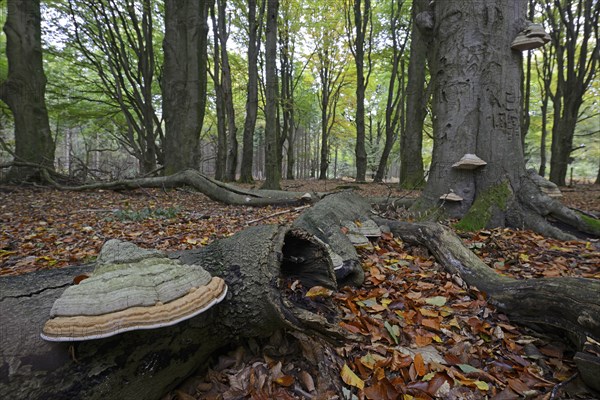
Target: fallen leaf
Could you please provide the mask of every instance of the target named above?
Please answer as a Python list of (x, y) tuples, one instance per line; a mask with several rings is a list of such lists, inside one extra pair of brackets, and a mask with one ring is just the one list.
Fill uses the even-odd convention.
[(348, 366), (349, 365), (345, 364), (344, 365), (341, 371), (341, 377), (344, 382), (349, 385), (352, 386), (362, 389), (364, 388), (364, 381), (357, 376)]

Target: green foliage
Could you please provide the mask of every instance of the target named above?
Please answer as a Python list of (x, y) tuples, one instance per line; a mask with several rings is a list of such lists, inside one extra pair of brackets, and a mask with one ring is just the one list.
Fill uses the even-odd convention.
[(148, 219), (171, 219), (177, 217), (180, 211), (178, 207), (160, 208), (150, 208), (146, 207), (139, 210), (134, 210), (130, 209), (120, 210), (113, 212), (115, 218), (121, 221), (133, 221), (137, 222), (142, 221)]
[(506, 210), (508, 200), (512, 194), (508, 182), (503, 182), (497, 185), (493, 186), (480, 193), (468, 211), (460, 221), (454, 226), (458, 229), (466, 231), (475, 231), (485, 228), (493, 214), (494, 209)]

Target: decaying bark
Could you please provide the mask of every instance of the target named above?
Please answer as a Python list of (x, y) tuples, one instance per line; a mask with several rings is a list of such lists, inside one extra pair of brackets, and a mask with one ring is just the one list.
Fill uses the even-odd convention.
[[(311, 308), (316, 305), (302, 295), (302, 304), (295, 302), (290, 294), (290, 283), (297, 281), (305, 288), (320, 285), (334, 289), (338, 285), (328, 247), (350, 266), (359, 266), (355, 251), (348, 246), (348, 238), (340, 234), (348, 223), (373, 219), (368, 202), (351, 193), (340, 193), (326, 197), (303, 214), (292, 227), (263, 226), (249, 228), (233, 236), (199, 249), (168, 255), (186, 264), (196, 264), (225, 280), (229, 289), (225, 300), (205, 313), (173, 326), (159, 329), (128, 332), (108, 338), (67, 344), (43, 342), (38, 335), (54, 301), (72, 281), (73, 277), (92, 270), (92, 266), (74, 267), (0, 279), (0, 313), (2, 320), (0, 342), (0, 397), (38, 399), (127, 399), (134, 398), (157, 399), (181, 382), (194, 371), (205, 366), (213, 352), (241, 338), (267, 336), (280, 329), (286, 329), (308, 337), (316, 335), (338, 343), (352, 338), (349, 333), (340, 331), (336, 324), (337, 312), (328, 306)], [(379, 219), (378, 224), (387, 226), (405, 241), (425, 245), (446, 269), (487, 294), (491, 303), (515, 321), (531, 325), (537, 328), (550, 326), (567, 332), (582, 351), (587, 337), (600, 341), (600, 282), (591, 279), (567, 278), (515, 280), (497, 275), (464, 246), (456, 235), (440, 225), (429, 223), (411, 224)], [(593, 368), (599, 365), (598, 358), (590, 353), (579, 352), (576, 359), (584, 380), (592, 387), (597, 387)], [(351, 268), (346, 281), (357, 284), (363, 275)]]

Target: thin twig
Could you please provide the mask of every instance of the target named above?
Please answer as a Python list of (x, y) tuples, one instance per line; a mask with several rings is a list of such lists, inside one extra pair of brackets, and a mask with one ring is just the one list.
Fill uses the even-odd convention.
[(554, 386), (553, 391), (552, 389), (551, 394), (549, 400), (557, 399), (558, 393), (560, 389), (561, 389), (575, 379), (579, 374), (577, 371), (576, 373), (566, 380)]

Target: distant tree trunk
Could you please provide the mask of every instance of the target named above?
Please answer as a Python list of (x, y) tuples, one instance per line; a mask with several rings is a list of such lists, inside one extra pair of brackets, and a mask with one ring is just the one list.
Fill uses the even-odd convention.
[(164, 56), (163, 87), (163, 112), (165, 120), (165, 173), (170, 174), (195, 166), (194, 161), (205, 114), (207, 79), (207, 56), (208, 12), (211, 7), (210, 0), (201, 2), (190, 0), (165, 0), (165, 35), (163, 43)]
[(220, 44), (217, 19), (214, 4), (210, 11), (213, 31), (213, 58), (214, 70), (211, 75), (215, 89), (215, 102), (217, 121), (217, 150), (215, 166), (215, 179), (222, 181), (226, 180), (227, 143), (227, 138), (226, 115), (224, 98), (223, 81), (221, 77), (221, 57)]
[(279, 0), (267, 0), (265, 59), (266, 88), (265, 97), (266, 102), (265, 109), (265, 165), (266, 179), (263, 185), (264, 189), (280, 189), (281, 169), (278, 152), (279, 148), (279, 141), (277, 135), (277, 113), (278, 95), (277, 90), (278, 84), (278, 80), (276, 68), (277, 56), (277, 22), (278, 16)]
[(261, 0), (260, 5), (259, 17), (256, 16), (257, 4), (257, 0), (248, 0), (248, 7), (249, 11), (248, 18), (249, 29), (248, 34), (248, 77), (247, 88), (246, 117), (244, 125), (240, 182), (248, 183), (253, 181), (252, 170), (254, 147), (254, 131), (256, 126), (256, 122), (258, 109), (258, 55), (260, 48), (264, 15), (266, 0)]
[[(551, 225), (545, 218), (550, 217), (581, 231), (596, 235), (600, 234), (599, 229), (576, 213), (543, 194), (531, 176), (526, 172), (520, 137), (520, 79), (522, 55), (511, 48), (511, 42), (526, 25), (525, 14), (527, 0), (501, 0), (492, 4), (482, 1), (464, 2), (460, 1), (436, 2), (434, 7), (435, 17), (434, 37), (430, 63), (431, 75), (434, 79), (433, 106), (435, 135), (432, 164), (426, 187), (415, 207), (432, 211), (442, 206), (447, 216), (462, 218), (457, 226), (461, 229), (472, 230), (505, 225), (535, 230), (546, 235), (565, 239), (574, 237)], [(473, 169), (461, 169), (453, 166), (467, 153), (475, 154), (487, 162), (486, 166)], [(439, 198), (451, 193), (460, 197), (458, 201)], [(481, 49), (481, 58), (472, 58), (472, 49)]]
[(552, 132), (552, 146), (550, 180), (558, 185), (565, 185), (565, 181), (573, 145), (573, 139), (579, 111), (584, 96), (596, 74), (596, 66), (599, 60), (600, 42), (598, 35), (598, 27), (600, 16), (600, 3), (596, 0), (584, 0), (577, 2), (573, 2), (566, 0), (544, 0), (545, 18), (551, 25), (551, 42), (556, 50), (557, 74), (558, 78), (555, 85), (555, 91), (551, 96), (554, 106), (554, 120)]
[[(525, 66), (523, 76), (524, 76), (523, 83), (521, 90), (522, 94), (521, 117), (521, 141), (524, 152), (526, 151), (525, 138), (528, 133), (531, 119), (530, 116), (531, 83), (532, 57), (533, 56), (532, 51), (527, 51), (526, 65)], [(535, 11), (536, 0), (529, 0), (528, 5), (528, 20), (533, 22)]]
[[(370, 0), (353, 0), (353, 12), (347, 11), (347, 28), (351, 29), (353, 19), (354, 31), (354, 37), (350, 34), (351, 38), (350, 43), (350, 48), (355, 60), (357, 81), (356, 86), (356, 112), (355, 116), (356, 132), (356, 144), (355, 148), (356, 166), (356, 180), (362, 182), (366, 181), (367, 159), (367, 154), (365, 146), (365, 92), (371, 70), (370, 47), (372, 28)], [(365, 76), (365, 42), (368, 38), (369, 43), (367, 51), (367, 71)]]
[(227, 48), (227, 44), (229, 33), (227, 29), (226, 8), (226, 0), (217, 0), (218, 8), (218, 26), (221, 56), (221, 70), (222, 98), (227, 124), (227, 152), (225, 174), (225, 181), (235, 181), (236, 176), (237, 164), (238, 143), (237, 138), (237, 128), (235, 122), (235, 111), (233, 101), (231, 73)]
[(548, 133), (548, 118), (549, 110), (548, 106), (550, 98), (551, 89), (554, 66), (553, 48), (546, 46), (542, 48), (542, 58), (541, 62), (536, 58), (536, 64), (537, 73), (541, 94), (541, 127), (540, 150), (540, 166), (538, 172), (540, 176), (544, 177), (546, 172), (547, 156), (546, 144)]
[(422, 152), (423, 128), (429, 93), (425, 90), (426, 66), (427, 54), (431, 45), (431, 33), (433, 21), (429, 17), (430, 8), (427, 0), (418, 0), (413, 2), (412, 11), (411, 43), (407, 89), (406, 122), (406, 129), (401, 133), (400, 142), (400, 187), (411, 189), (424, 186), (424, 170)]
[[(318, 178), (322, 180), (327, 179), (327, 172), (329, 165), (329, 146), (330, 134), (336, 121), (336, 111), (340, 93), (342, 88), (345, 84), (345, 78), (344, 73), (345, 63), (337, 61), (338, 53), (334, 38), (329, 37), (324, 39), (323, 44), (317, 49), (317, 53), (320, 85), (319, 102), (321, 113), (321, 136), (320, 157), (315, 157), (320, 161), (318, 166), (319, 170), (319, 174)], [(311, 177), (315, 176), (311, 167)], [(315, 162), (314, 168), (318, 167)], [(317, 144), (316, 149), (320, 148)]]
[[(40, 0), (8, 0), (6, 21), (3, 29), (6, 35), (6, 53), (8, 61), (8, 75), (6, 80), (0, 83), (0, 99), (8, 105), (13, 115), (14, 120), (15, 148), (15, 163), (23, 162), (36, 164), (54, 170), (55, 143), (51, 135), (45, 99), (46, 78), (43, 67), (41, 37), (41, 23)], [(39, 170), (30, 166), (21, 166), (17, 164), (12, 167), (8, 176), (8, 180), (23, 181), (31, 179), (40, 179)]]
[[(388, 159), (397, 136), (399, 127), (401, 131), (401, 137), (406, 136), (406, 131), (402, 128), (401, 117), (403, 107), (404, 77), (404, 64), (402, 60), (406, 44), (406, 39), (400, 41), (399, 33), (402, 14), (402, 3), (397, 4), (393, 1), (390, 15), (392, 44), (392, 52), (391, 71), (389, 80), (387, 100), (385, 112), (385, 143), (374, 180), (376, 182), (382, 182), (387, 168)], [(420, 150), (420, 139), (419, 141), (418, 154), (411, 154), (412, 157), (416, 157), (421, 161)], [(422, 70), (417, 73), (423, 74), (423, 85), (424, 81), (425, 66), (423, 61)], [(377, 136), (377, 142), (379, 143), (381, 133), (378, 123)], [(401, 156), (404, 148), (402, 145), (401, 150)], [(411, 78), (409, 69), (409, 83)], [(423, 86), (420, 91), (422, 97)], [(411, 50), (411, 58), (414, 56)], [(413, 44), (415, 39), (413, 33)], [(410, 92), (406, 94), (410, 97)], [(422, 56), (425, 57), (424, 51)], [(412, 117), (408, 114), (409, 119)]]
[(285, 140), (287, 143), (286, 153), (287, 157), (286, 179), (294, 179), (294, 164), (295, 160), (294, 153), (295, 132), (294, 109), (294, 98), (293, 94), (294, 90), (294, 54), (295, 48), (290, 39), (290, 28), (292, 15), (290, 13), (290, 7), (286, 3), (286, 7), (282, 11), (280, 35), (280, 54), (281, 98), (280, 100), (282, 111), (283, 120), (282, 133), (280, 140), (282, 148)]

